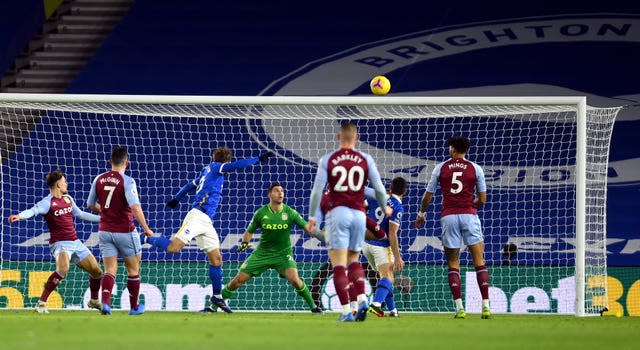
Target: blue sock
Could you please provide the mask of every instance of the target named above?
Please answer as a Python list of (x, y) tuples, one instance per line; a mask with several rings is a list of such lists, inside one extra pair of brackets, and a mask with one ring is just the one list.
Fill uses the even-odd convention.
[(146, 243), (150, 244), (158, 250), (162, 251), (166, 251), (167, 247), (169, 246), (171, 242), (169, 238), (163, 237), (147, 237), (146, 239)]
[(219, 295), (221, 294), (222, 286), (222, 266), (217, 266), (209, 265), (209, 275), (212, 283), (212, 287), (213, 295)]
[(396, 306), (394, 298), (393, 289), (388, 293), (388, 294), (385, 300), (386, 306), (387, 309), (391, 311), (392, 310), (396, 309)]
[(373, 302), (381, 303), (385, 301), (386, 298), (389, 293), (392, 293), (393, 287), (392, 283), (391, 282), (388, 278), (381, 278), (377, 284), (373, 300)]

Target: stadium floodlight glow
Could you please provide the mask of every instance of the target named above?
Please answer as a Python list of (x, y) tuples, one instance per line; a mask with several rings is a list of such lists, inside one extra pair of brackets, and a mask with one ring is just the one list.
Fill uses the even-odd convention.
[[(257, 156), (264, 149), (277, 153), (277, 161), (229, 177), (215, 226), (221, 237), (226, 283), (247, 256), (234, 251), (253, 211), (266, 202), (266, 187), (275, 180), (285, 185), (286, 202), (305, 214), (318, 157), (334, 148), (337, 124), (348, 119), (358, 125), (362, 139), (358, 147), (373, 156), (385, 180), (401, 175), (409, 181), (409, 195), (405, 198), (407, 211), (399, 233), (407, 267), (395, 284), (400, 312), (450, 312), (453, 306), (448, 290), (440, 236), (438, 205), (430, 207), (425, 228), (418, 230), (411, 227), (419, 201), (433, 166), (446, 158), (445, 140), (453, 134), (463, 134), (473, 141), (468, 157), (486, 170), (489, 203), (479, 212), (484, 229), (493, 312), (553, 312), (592, 316), (606, 306), (606, 190), (609, 145), (617, 108), (603, 109), (587, 107), (585, 97), (442, 97), (352, 96), (348, 97), (270, 96), (200, 96), (0, 94), (0, 126), (5, 134), (0, 143), (3, 216), (27, 209), (46, 194), (41, 182), (46, 173), (60, 166), (68, 175), (72, 197), (83, 207), (93, 177), (104, 171), (111, 146), (128, 145), (131, 155), (131, 172), (138, 185), (151, 228), (167, 237), (177, 230), (187, 206), (172, 210), (165, 209), (164, 202), (210, 160), (211, 149), (226, 144), (239, 157)], [(149, 309), (180, 310), (202, 308), (210, 291), (206, 277), (201, 274), (204, 255), (188, 245), (185, 252), (173, 255), (143, 249), (142, 293)], [(0, 269), (13, 279), (0, 279), (0, 286), (16, 289), (6, 307), (29, 307), (37, 300), (30, 295), (38, 290), (37, 271), (50, 271), (53, 265), (46, 243), (47, 231), (39, 218), (15, 225), (2, 224)], [(269, 274), (240, 290), (230, 303), (236, 310), (303, 310), (297, 296), (274, 274)], [(291, 237), (302, 278), (326, 304), (332, 302), (331, 283), (318, 270), (327, 259), (320, 243), (298, 231)], [(87, 286), (83, 275), (72, 270), (60, 289), (60, 307), (82, 307)], [(473, 312), (479, 303), (473, 274), (463, 275), (466, 312)], [(98, 257), (95, 225), (77, 222), (78, 233)], [(128, 308), (127, 290), (118, 292), (116, 307)], [(515, 247), (505, 262), (503, 249), (507, 244)], [(461, 262), (470, 264), (465, 252)]]

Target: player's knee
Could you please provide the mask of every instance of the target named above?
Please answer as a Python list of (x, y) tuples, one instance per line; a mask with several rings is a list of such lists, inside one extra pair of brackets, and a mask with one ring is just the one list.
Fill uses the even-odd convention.
[(176, 253), (180, 252), (184, 245), (181, 241), (177, 240), (172, 240), (166, 250), (167, 250), (168, 253)]

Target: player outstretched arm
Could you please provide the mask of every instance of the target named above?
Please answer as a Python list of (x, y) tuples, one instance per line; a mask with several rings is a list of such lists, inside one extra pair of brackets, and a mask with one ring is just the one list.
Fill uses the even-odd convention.
[(269, 158), (275, 155), (273, 152), (270, 151), (262, 153), (259, 157), (241, 159), (233, 162), (225, 163), (220, 166), (219, 172), (221, 173), (224, 171), (229, 171), (246, 168), (254, 165), (259, 162), (265, 162)]
[(72, 210), (73, 216), (83, 220), (85, 221), (94, 222), (99, 222), (100, 218), (98, 215), (96, 215), (82, 211), (78, 207), (73, 199), (71, 199), (72, 203)]
[(189, 182), (183, 186), (173, 198), (166, 203), (167, 206), (171, 208), (175, 208), (179, 203), (182, 198), (188, 193), (196, 189), (197, 188), (197, 184), (200, 178), (200, 176), (197, 177), (197, 178), (190, 182)]
[(23, 211), (18, 214), (10, 215), (8, 219), (10, 224), (20, 220), (24, 220), (29, 219), (37, 215), (45, 215), (49, 211), (50, 207), (50, 201), (49, 197), (45, 197), (45, 198), (38, 202), (33, 207)]
[(326, 156), (321, 158), (318, 164), (318, 168), (315, 179), (313, 188), (311, 193), (310, 204), (308, 215), (309, 221), (305, 229), (306, 230), (308, 229), (313, 230), (315, 226), (316, 222), (316, 214), (320, 208), (320, 204), (324, 190), (328, 181), (327, 176), (328, 173), (327, 168), (328, 157)]
[(381, 208), (386, 216), (390, 216), (392, 212), (391, 208), (387, 207), (387, 201), (389, 197), (387, 193), (381, 180), (381, 178), (374, 160), (370, 155), (366, 155), (367, 159), (368, 167), (368, 171), (369, 181), (375, 192), (375, 197)]

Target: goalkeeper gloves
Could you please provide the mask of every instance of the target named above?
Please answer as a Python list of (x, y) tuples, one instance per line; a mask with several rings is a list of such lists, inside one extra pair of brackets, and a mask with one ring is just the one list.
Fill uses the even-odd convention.
[(179, 203), (179, 199), (175, 198), (172, 199), (166, 203), (166, 206), (170, 208), (176, 208)]
[(238, 246), (237, 251), (239, 253), (244, 252), (248, 250), (251, 247), (249, 243), (244, 241)]
[(274, 156), (275, 154), (272, 152), (270, 151), (262, 153), (259, 157), (260, 162), (264, 162), (269, 158)]

